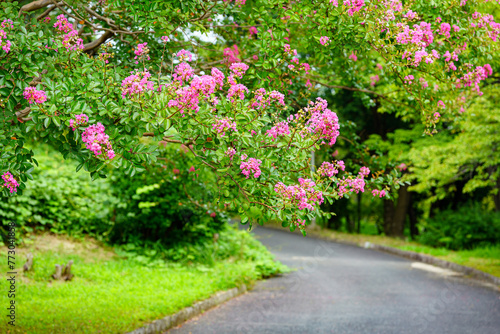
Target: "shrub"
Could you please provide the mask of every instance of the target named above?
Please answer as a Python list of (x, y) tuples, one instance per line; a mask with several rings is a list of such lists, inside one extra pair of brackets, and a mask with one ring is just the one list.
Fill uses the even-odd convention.
[(470, 249), (480, 246), (485, 246), (495, 244), (500, 240), (500, 213), (482, 210), (480, 204), (471, 202), (461, 207), (457, 211), (447, 210), (441, 211), (427, 221), (424, 225), (424, 230), (419, 237), (418, 241), (424, 244), (436, 247), (445, 247), (453, 250)]

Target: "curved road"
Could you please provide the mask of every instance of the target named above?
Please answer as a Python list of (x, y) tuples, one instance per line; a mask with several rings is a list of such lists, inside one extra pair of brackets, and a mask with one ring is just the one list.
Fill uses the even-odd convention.
[(441, 333), (500, 334), (500, 292), (459, 276), (451, 272), (376, 251), (301, 236), (286, 231), (272, 230), (259, 227), (253, 231), (280, 261), (297, 270), (289, 274), (257, 283), (253, 290), (203, 314), (168, 332), (172, 334), (185, 333), (260, 333), (371, 333)]

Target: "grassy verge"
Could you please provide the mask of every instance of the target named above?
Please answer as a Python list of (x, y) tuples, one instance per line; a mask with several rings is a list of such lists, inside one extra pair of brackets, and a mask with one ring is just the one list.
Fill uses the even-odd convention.
[[(447, 261), (474, 268), (498, 277), (500, 277), (500, 245), (478, 248), (471, 250), (454, 251), (443, 248), (435, 248), (423, 245), (416, 242), (392, 238), (384, 236), (374, 235), (352, 234), (317, 228), (307, 230), (307, 234), (311, 236), (315, 236), (334, 240), (348, 242), (357, 244), (361, 246), (366, 242), (393, 247), (403, 250), (416, 252), (433, 256)], [(270, 224), (274, 227), (278, 228), (277, 224)]]
[[(217, 261), (211, 266), (153, 262), (146, 264), (133, 258), (128, 259), (117, 256), (113, 249), (105, 247), (89, 239), (77, 241), (68, 238), (45, 235), (38, 236), (33, 244), (27, 247), (18, 248), (16, 254), (17, 267), (21, 267), (27, 253), (31, 252), (34, 256), (34, 271), (24, 274), (19, 270), (16, 295), (16, 329), (8, 328), (5, 320), (0, 323), (0, 333), (120, 333), (130, 331), (154, 320), (176, 312), (200, 300), (206, 299), (218, 291), (232, 288), (241, 284), (250, 284), (264, 276), (286, 270), (281, 264), (274, 262), (270, 253), (259, 243), (243, 232), (234, 232), (232, 237), (237, 238), (241, 246), (241, 256)], [(50, 278), (56, 264), (66, 263), (70, 260), (74, 261), (72, 272), (75, 276), (71, 282), (52, 281)], [(7, 293), (0, 293), (0, 305), (8, 305)], [(2, 275), (1, 279), (5, 283), (6, 261), (2, 261), (0, 268)], [(7, 254), (7, 248), (1, 247), (2, 254)]]

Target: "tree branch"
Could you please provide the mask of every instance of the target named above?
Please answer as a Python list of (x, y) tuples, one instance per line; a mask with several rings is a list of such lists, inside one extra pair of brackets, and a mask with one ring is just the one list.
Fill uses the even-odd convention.
[(20, 15), (24, 12), (29, 12), (34, 11), (38, 9), (46, 7), (53, 2), (51, 1), (53, 0), (36, 0), (38, 1), (31, 2), (21, 7), (20, 12), (19, 10), (18, 16), (22, 16)]

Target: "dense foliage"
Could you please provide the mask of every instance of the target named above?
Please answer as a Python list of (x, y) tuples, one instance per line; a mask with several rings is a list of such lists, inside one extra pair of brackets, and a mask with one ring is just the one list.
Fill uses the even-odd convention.
[[(108, 166), (119, 168), (128, 177), (135, 177), (142, 172), (149, 173), (161, 164), (158, 142), (183, 146), (197, 159), (194, 169), (212, 174), (214, 206), (239, 212), (243, 223), (279, 219), (292, 228), (301, 228), (322, 211), (317, 208), (326, 200), (331, 202), (368, 189), (374, 197), (388, 197), (397, 189), (400, 200), (406, 194), (400, 189), (401, 161), (384, 162), (372, 158), (369, 148), (357, 143), (358, 137), (347, 119), (340, 119), (323, 97), (318, 85), (333, 90), (349, 90), (361, 101), (364, 110), (392, 114), (410, 124), (423, 123), (420, 133), (432, 134), (444, 130), (463, 116), (474, 97), (482, 94), (481, 85), (492, 78), (497, 65), (499, 24), (495, 22), (493, 1), (403, 1), (398, 0), (293, 2), (277, 0), (273, 1), (106, 1), (102, 2), (72, 1), (54, 2), (40, 0), (3, 3), (2, 44), (0, 92), (5, 110), (2, 116), (0, 170), (4, 178), (4, 196), (27, 189), (37, 161), (32, 152), (23, 146), (29, 137), (52, 144), (66, 157), (78, 160), (77, 171), (83, 168), (94, 179), (108, 176)], [(338, 141), (350, 141), (357, 152), (349, 161), (326, 159), (315, 168), (310, 159), (310, 150), (324, 150)], [(383, 202), (391, 221), (399, 221), (400, 204), (393, 207)], [(153, 187), (149, 203), (160, 203), (153, 197), (156, 191)]]

